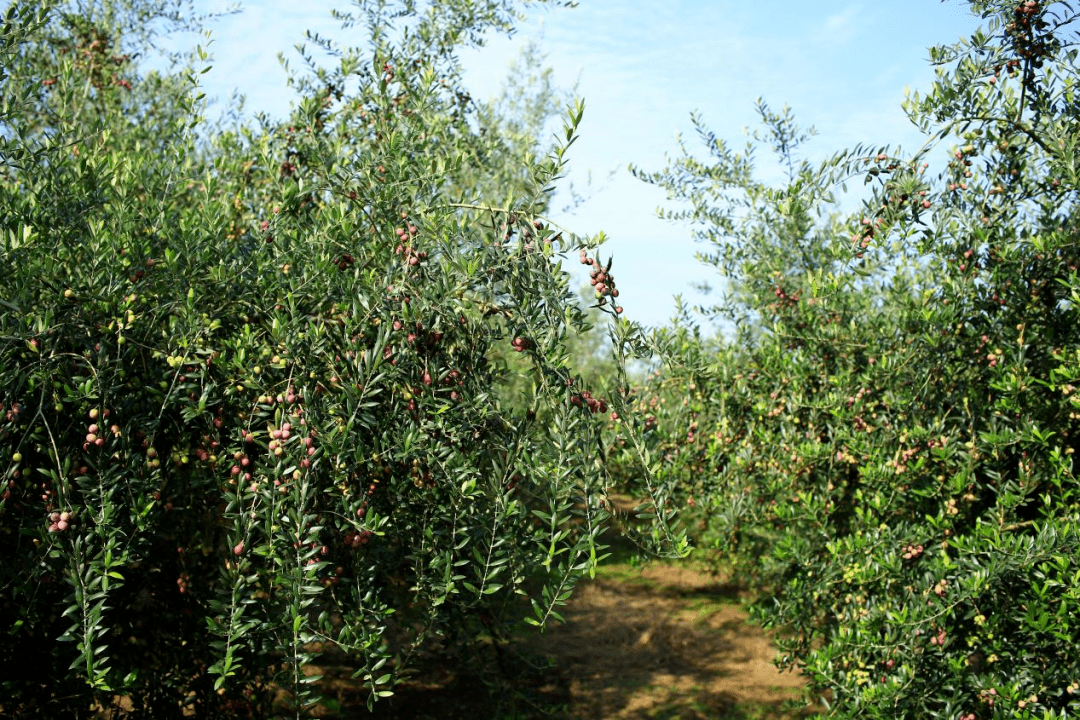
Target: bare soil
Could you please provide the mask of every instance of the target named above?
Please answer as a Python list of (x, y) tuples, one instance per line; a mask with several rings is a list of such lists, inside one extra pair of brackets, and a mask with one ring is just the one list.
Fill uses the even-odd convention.
[[(394, 697), (376, 703), (374, 717), (389, 720), (517, 718), (521, 719), (588, 720), (704, 719), (791, 720), (808, 715), (797, 700), (803, 682), (797, 674), (781, 672), (771, 663), (776, 652), (768, 637), (750, 621), (741, 604), (738, 587), (686, 564), (653, 564), (642, 569), (626, 564), (605, 565), (595, 580), (581, 582), (561, 612), (567, 622), (550, 627), (544, 634), (530, 632), (499, 651), (490, 646), (488, 663), (435, 654), (422, 659), (414, 677), (397, 686)], [(344, 677), (337, 686), (328, 667), (324, 688), (339, 697), (328, 717), (371, 717)]]
[[(426, 651), (412, 663), (412, 673), (395, 687), (395, 694), (376, 703), (373, 714), (366, 709), (366, 689), (352, 677), (354, 666), (336, 663), (328, 656), (306, 672), (321, 675), (320, 686), (328, 700), (314, 710), (317, 716), (338, 720), (510, 720), (794, 720), (811, 714), (798, 700), (803, 682), (797, 674), (781, 672), (771, 663), (776, 651), (766, 634), (748, 620), (738, 585), (718, 578), (689, 563), (656, 563), (640, 568), (629, 562), (604, 563), (595, 579), (581, 582), (566, 606), (559, 609), (566, 622), (550, 626), (543, 635), (530, 628), (508, 644), (478, 643), (471, 652), (461, 650), (460, 644)], [(132, 709), (126, 698), (117, 697), (110, 712), (102, 708), (101, 717), (124, 717)]]
[(750, 716), (779, 716), (786, 701), (797, 697), (802, 683), (797, 675), (782, 673), (771, 663), (776, 651), (761, 629), (749, 623), (735, 587), (687, 567), (656, 565), (639, 571), (628, 568), (619, 574), (609, 573), (581, 587), (565, 614), (567, 623), (532, 642), (569, 680), (569, 717), (586, 719), (705, 718), (734, 718)]

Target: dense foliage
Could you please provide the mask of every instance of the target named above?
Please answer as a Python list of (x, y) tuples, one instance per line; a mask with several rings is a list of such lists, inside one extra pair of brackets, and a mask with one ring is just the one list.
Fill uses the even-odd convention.
[[(715, 336), (686, 312), (650, 340), (664, 361), (639, 383), (627, 369), (651, 344), (621, 314), (613, 268), (590, 241), (543, 218), (584, 111), (572, 103), (556, 145), (541, 141), (560, 105), (532, 45), (498, 100), (477, 104), (462, 83), (456, 49), (513, 29), (518, 10), (510, 0), (362, 1), (340, 19), (358, 46), (313, 36), (290, 83), (300, 98), (284, 120), (205, 122), (197, 80), (211, 61), (201, 48), (154, 72), (158, 33), (202, 27), (188, 6), (156, 0), (88, 2), (11, 2), (4, 12), (0, 46), (0, 498), (1, 714), (23, 717), (83, 716), (118, 702), (144, 717), (301, 715), (318, 697), (310, 666), (320, 653), (348, 657), (373, 699), (389, 694), (412, 655), (434, 637), (463, 642), (526, 621), (543, 627), (602, 558), (614, 487), (645, 502), (637, 539), (681, 552), (678, 510), (704, 548), (754, 589), (756, 617), (778, 631), (782, 665), (806, 673), (811, 697), (834, 717), (1063, 718), (1080, 714), (1080, 488), (1073, 467), (1080, 429), (1080, 164), (1074, 10), (1068, 2), (971, 2), (987, 25), (968, 40), (931, 50), (938, 80), (904, 107), (927, 140), (920, 149), (854, 146), (819, 164), (802, 159), (814, 134), (760, 102), (761, 131), (735, 150), (694, 117), (708, 160), (685, 148), (662, 172), (636, 172), (686, 203), (666, 215), (691, 224), (726, 283), (726, 298), (704, 312), (722, 328)], [(563, 262), (588, 265), (594, 310), (583, 311)], [(774, 153), (783, 182), (761, 181), (758, 149)], [(607, 323), (612, 339), (602, 349), (587, 327)], [(847, 182), (859, 180), (865, 200), (854, 214)]]
[[(677, 359), (643, 388), (643, 408), (654, 407), (650, 443), (666, 462), (659, 472), (685, 489), (681, 502), (697, 508), (699, 541), (737, 567), (758, 591), (757, 617), (780, 630), (781, 664), (803, 670), (830, 717), (1063, 718), (1080, 714), (1080, 487), (1074, 470), (1080, 430), (1080, 235), (1075, 206), (1080, 187), (1075, 12), (1068, 3), (973, 2), (986, 28), (961, 43), (931, 50), (939, 74), (929, 93), (909, 97), (904, 109), (927, 138), (919, 150), (855, 147), (819, 165), (798, 159), (809, 136), (789, 116), (760, 105), (763, 129), (744, 152), (731, 148), (697, 121), (710, 158), (703, 162), (686, 150), (662, 172), (638, 174), (687, 204), (669, 215), (692, 223), (711, 249), (702, 255), (729, 279), (726, 300), (710, 310), (735, 330), (711, 340), (689, 320), (674, 324), (663, 336)], [(754, 147), (773, 149), (787, 181), (775, 187), (757, 180)], [(859, 213), (842, 213), (841, 186), (859, 178), (870, 189)]]
[[(362, 2), (342, 22), (361, 42), (356, 48), (310, 38), (332, 67), (305, 56), (306, 70), (290, 79), (301, 98), (284, 122), (206, 125), (196, 82), (210, 61), (201, 49), (169, 70), (149, 71), (156, 33), (199, 25), (183, 5), (102, 0), (88, 3), (10, 3), (4, 16), (0, 190), (0, 472), (0, 529), (5, 559), (0, 568), (0, 713), (22, 717), (76, 717), (119, 699), (145, 717), (271, 715), (273, 698), (300, 713), (316, 698), (305, 668), (320, 652), (346, 653), (373, 698), (388, 694), (411, 653), (432, 637), (491, 633), (523, 618), (543, 626), (604, 554), (597, 537), (608, 524), (607, 481), (595, 401), (569, 359), (568, 344), (585, 322), (561, 259), (594, 248), (587, 239), (551, 229), (541, 216), (583, 112), (580, 104), (569, 108), (560, 144), (547, 151), (532, 134), (550, 114), (549, 104), (514, 122), (472, 102), (461, 83), (455, 49), (514, 26), (515, 8), (504, 0), (433, 3)], [(499, 398), (509, 372), (505, 353), (520, 355), (525, 382), (511, 404)], [(655, 536), (675, 539), (662, 521)]]

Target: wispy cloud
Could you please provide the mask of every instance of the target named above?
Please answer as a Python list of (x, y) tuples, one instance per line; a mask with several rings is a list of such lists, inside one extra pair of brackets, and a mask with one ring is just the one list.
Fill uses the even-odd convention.
[[(869, 3), (864, 0), (773, 0), (768, 16), (757, 6), (735, 0), (622, 0), (584, 3), (578, 9), (540, 11), (512, 42), (493, 38), (488, 48), (466, 58), (467, 77), (477, 98), (494, 94), (524, 38), (541, 36), (558, 84), (569, 89), (576, 81), (587, 105), (580, 139), (570, 151), (569, 179), (582, 189), (589, 171), (602, 179), (612, 169), (633, 161), (647, 170), (661, 170), (665, 153), (676, 152), (675, 133), (690, 135), (689, 111), (697, 108), (718, 136), (741, 145), (743, 126), (756, 124), (752, 101), (762, 95), (775, 109), (790, 103), (800, 123), (817, 126), (821, 134), (805, 151), (812, 161), (859, 141), (912, 145), (917, 141), (900, 108), (904, 84), (925, 89), (932, 75), (926, 65), (926, 45), (950, 41), (975, 27), (954, 1), (943, 5), (939, 0)], [(628, 314), (647, 323), (662, 323), (671, 315), (675, 293), (691, 294), (688, 283), (711, 275), (694, 260), (689, 228), (656, 219), (654, 209), (666, 202), (662, 190), (642, 185), (622, 170), (571, 216), (553, 218), (574, 232), (590, 234), (602, 229), (612, 238), (604, 253), (614, 254)], [(215, 69), (203, 77), (207, 95), (227, 99), (235, 87), (248, 96), (250, 110), (286, 110), (290, 97), (275, 55), (280, 50), (295, 60), (293, 48), (308, 28), (346, 38), (329, 16), (336, 0), (314, 0), (300, 4), (274, 0), (251, 0), (243, 14), (223, 19), (213, 27)], [(222, 8), (229, 0), (195, 0), (199, 10)], [(561, 208), (565, 200), (556, 197), (553, 208)], [(687, 137), (690, 148), (697, 151), (694, 138)]]
[(861, 27), (866, 27), (861, 21), (862, 8), (858, 5), (852, 5), (840, 11), (829, 15), (824, 20), (810, 35), (815, 43), (825, 43), (846, 44), (856, 37)]

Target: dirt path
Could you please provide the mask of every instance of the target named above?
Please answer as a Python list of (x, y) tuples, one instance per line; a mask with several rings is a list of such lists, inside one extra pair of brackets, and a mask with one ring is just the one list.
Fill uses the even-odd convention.
[[(798, 697), (801, 680), (796, 674), (779, 672), (772, 662), (775, 650), (759, 628), (749, 623), (735, 587), (683, 565), (654, 565), (641, 569), (619, 564), (606, 565), (595, 580), (580, 583), (568, 605), (561, 610), (567, 623), (550, 628), (544, 635), (533, 634), (514, 644), (504, 654), (504, 669), (511, 665), (513, 676), (499, 699), (486, 691), (494, 679), (438, 659), (397, 689), (395, 697), (376, 705), (376, 717), (395, 720), (428, 718), (478, 720), (498, 717), (527, 719), (588, 720), (704, 719), (791, 720), (804, 714), (786, 708), (784, 702)], [(364, 709), (355, 717), (369, 717)]]
[(781, 717), (783, 701), (796, 697), (802, 683), (797, 675), (780, 673), (772, 663), (775, 650), (759, 628), (748, 623), (747, 615), (738, 602), (737, 589), (686, 567), (658, 565), (639, 570), (617, 565), (594, 581), (581, 585), (564, 614), (568, 622), (529, 644), (550, 658), (569, 683), (569, 717), (585, 719), (706, 718)]
[[(595, 580), (580, 582), (567, 606), (559, 609), (567, 622), (551, 626), (543, 636), (532, 630), (497, 653), (491, 644), (481, 646), (480, 654), (429, 651), (416, 661), (412, 674), (395, 687), (395, 696), (376, 702), (374, 714), (368, 714), (364, 687), (351, 677), (354, 667), (326, 662), (307, 670), (323, 676), (320, 685), (329, 700), (315, 709), (315, 716), (337, 720), (795, 720), (808, 714), (786, 706), (798, 696), (801, 680), (796, 674), (779, 672), (772, 662), (775, 650), (761, 629), (751, 624), (739, 601), (739, 589), (685, 563), (657, 563), (641, 568), (618, 562), (603, 564)], [(117, 697), (120, 718), (131, 706)]]

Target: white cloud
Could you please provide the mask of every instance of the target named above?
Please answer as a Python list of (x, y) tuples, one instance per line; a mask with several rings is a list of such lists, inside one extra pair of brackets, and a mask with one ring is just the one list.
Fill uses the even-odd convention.
[[(494, 94), (524, 39), (540, 36), (559, 85), (569, 88), (578, 80), (587, 105), (580, 139), (570, 151), (570, 178), (581, 188), (589, 171), (601, 184), (610, 170), (631, 161), (650, 171), (663, 168), (663, 154), (678, 151), (672, 135), (683, 132), (692, 151), (700, 148), (691, 133), (689, 111), (698, 108), (716, 135), (741, 146), (741, 127), (756, 124), (753, 100), (762, 95), (775, 110), (790, 103), (800, 124), (817, 126), (821, 133), (806, 150), (815, 159), (859, 141), (912, 143), (915, 138), (900, 108), (905, 84), (924, 89), (932, 76), (925, 61), (927, 44), (952, 40), (975, 24), (954, 2), (944, 5), (938, 0), (868, 3), (863, 0), (775, 0), (768, 17), (755, 6), (729, 0), (624, 0), (586, 3), (574, 10), (538, 11), (513, 41), (492, 37), (487, 49), (464, 56), (468, 79), (478, 98)], [(628, 315), (648, 323), (663, 323), (672, 313), (674, 293), (691, 294), (689, 282), (710, 278), (711, 272), (696, 263), (689, 228), (655, 219), (655, 205), (665, 203), (662, 192), (634, 180), (623, 171), (565, 221), (571, 231), (588, 234), (603, 229), (612, 239), (605, 253), (613, 253)], [(275, 55), (280, 50), (295, 60), (293, 48), (308, 27), (347, 39), (328, 14), (334, 0), (297, 4), (274, 0), (253, 0), (244, 12), (213, 25), (215, 69), (203, 78), (207, 95), (227, 99), (234, 87), (249, 95), (249, 110), (274, 110), (283, 115), (290, 97)], [(223, 6), (229, 0), (196, 0), (201, 10)], [(565, 200), (558, 196), (552, 206), (559, 208)]]
[(819, 43), (823, 42), (834, 43), (838, 45), (845, 44), (857, 36), (860, 25), (865, 27), (867, 23), (861, 22), (861, 7), (857, 5), (852, 5), (839, 12), (827, 16), (824, 21), (812, 34), (813, 40)]

